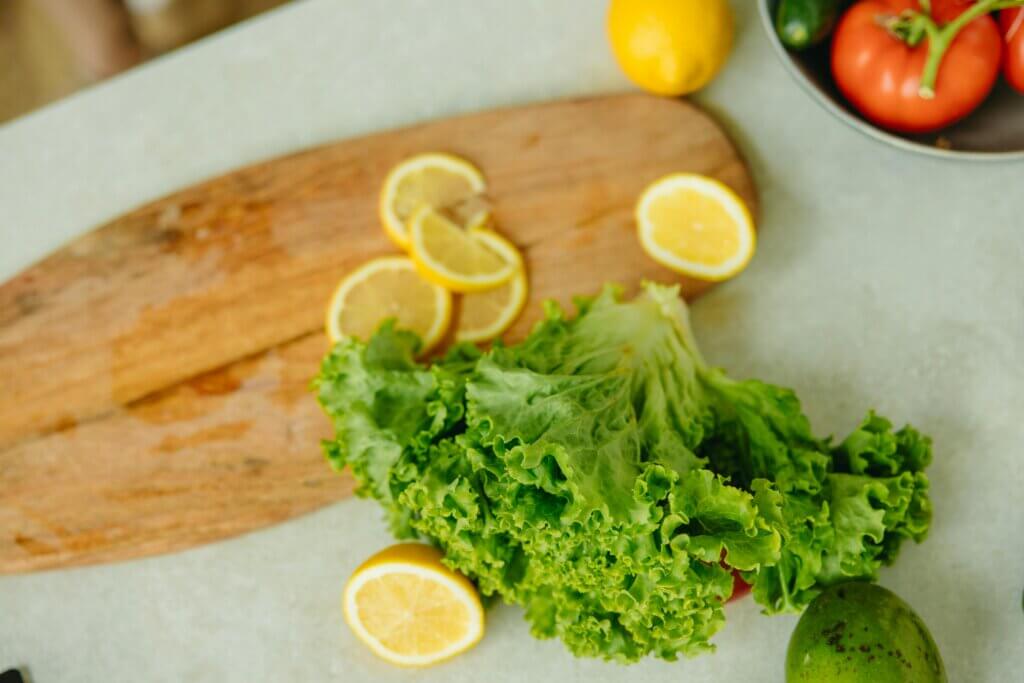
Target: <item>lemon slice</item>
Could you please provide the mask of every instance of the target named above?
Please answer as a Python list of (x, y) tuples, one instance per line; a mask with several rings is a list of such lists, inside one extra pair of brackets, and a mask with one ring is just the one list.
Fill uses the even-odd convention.
[(409, 223), (409, 232), (411, 256), (421, 274), (427, 279), (450, 290), (462, 293), (480, 291), (496, 287), (511, 279), (517, 269), (516, 263), (507, 260), (491, 249), (477, 235), (478, 230), (467, 231), (428, 206), (422, 206), (411, 216)]
[(386, 232), (399, 247), (407, 249), (410, 244), (406, 226), (410, 217), (421, 205), (451, 212), (458, 218), (468, 220), (487, 212), (481, 196), (486, 188), (484, 177), (478, 169), (467, 161), (452, 155), (437, 153), (415, 155), (401, 162), (390, 171), (384, 182), (380, 197), (380, 216)]
[(735, 275), (745, 267), (754, 253), (756, 242), (752, 219), (744, 202), (730, 189), (714, 179), (692, 174), (675, 174), (664, 177), (647, 187), (640, 198), (636, 208), (639, 240), (645, 252), (660, 264), (680, 273), (705, 280), (723, 280)]
[(517, 270), (511, 279), (498, 287), (484, 291), (463, 295), (455, 336), (455, 340), (478, 343), (498, 337), (516, 320), (526, 303), (528, 294), (528, 282), (520, 253), (511, 243), (490, 230), (478, 229), (470, 232), (490, 250), (500, 255), (504, 260), (516, 264)]
[(403, 666), (420, 667), (437, 663), (467, 650), (478, 642), (484, 631), (484, 612), (478, 595), (471, 581), (441, 564), (442, 554), (433, 547), (416, 543), (405, 543), (392, 546), (374, 555), (357, 569), (346, 584), (343, 597), (344, 616), (355, 635), (376, 654), (389, 662)]
[(327, 309), (326, 318), (326, 331), (331, 342), (335, 343), (349, 336), (366, 341), (386, 318), (395, 318), (397, 327), (415, 332), (422, 341), (421, 352), (426, 352), (440, 341), (448, 328), (451, 318), (451, 295), (447, 290), (424, 280), (418, 273), (411, 260), (404, 257), (385, 257), (369, 261), (352, 272), (339, 283)]

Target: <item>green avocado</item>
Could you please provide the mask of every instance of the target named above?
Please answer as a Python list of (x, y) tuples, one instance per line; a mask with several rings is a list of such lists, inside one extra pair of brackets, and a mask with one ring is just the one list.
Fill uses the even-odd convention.
[(852, 582), (829, 587), (810, 603), (791, 636), (786, 659), (786, 683), (947, 683), (947, 677), (937, 646), (922, 620), (903, 600), (884, 588), (870, 583)]

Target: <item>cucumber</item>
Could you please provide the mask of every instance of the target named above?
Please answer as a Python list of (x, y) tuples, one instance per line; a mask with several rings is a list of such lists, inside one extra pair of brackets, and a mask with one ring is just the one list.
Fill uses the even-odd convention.
[(822, 42), (831, 32), (845, 3), (841, 0), (780, 0), (777, 7), (775, 26), (781, 41), (788, 47), (795, 49), (804, 49)]

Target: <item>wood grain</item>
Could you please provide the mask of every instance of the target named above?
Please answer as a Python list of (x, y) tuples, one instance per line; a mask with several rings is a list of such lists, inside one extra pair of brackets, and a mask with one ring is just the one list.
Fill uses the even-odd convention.
[(327, 470), (317, 444), (330, 432), (307, 388), (327, 344), (320, 331), (323, 307), (339, 277), (365, 259), (394, 251), (377, 223), (377, 190), (388, 168), (410, 154), (437, 149), (465, 156), (485, 171), (497, 226), (524, 250), (532, 286), (530, 305), (506, 338), (521, 339), (540, 315), (539, 300), (554, 297), (567, 305), (574, 295), (596, 291), (607, 280), (635, 288), (642, 279), (679, 283), (690, 298), (709, 285), (679, 278), (645, 257), (635, 239), (631, 208), (644, 185), (667, 172), (690, 171), (713, 175), (733, 187), (754, 208), (756, 199), (749, 172), (724, 134), (704, 113), (683, 102), (631, 94), (496, 110), (336, 143), (235, 171), (144, 206), (86, 235), (0, 287), (0, 573), (130, 558), (179, 549), (265, 526), (342, 498), (351, 492), (351, 480)]

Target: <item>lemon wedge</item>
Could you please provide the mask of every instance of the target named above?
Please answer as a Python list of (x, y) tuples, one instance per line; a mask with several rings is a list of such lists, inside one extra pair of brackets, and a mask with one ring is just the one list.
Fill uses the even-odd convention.
[(465, 294), (462, 299), (455, 335), (455, 340), (478, 343), (496, 338), (512, 325), (521, 312), (528, 298), (528, 282), (521, 255), (514, 245), (492, 231), (485, 229), (471, 230), (472, 235), (493, 252), (499, 255), (506, 261), (516, 264), (516, 272), (510, 280), (498, 287), (480, 292)]
[(675, 174), (664, 177), (648, 186), (642, 194), (636, 208), (636, 218), (641, 246), (655, 261), (677, 272), (700, 279), (718, 281), (734, 276), (747, 265), (755, 250), (756, 241), (752, 218), (744, 202), (733, 191), (717, 180), (695, 174)]
[(390, 171), (384, 182), (380, 197), (379, 206), (380, 217), (386, 232), (400, 248), (409, 249), (409, 239), (406, 226), (414, 211), (423, 206), (449, 212), (466, 223), (486, 215), (486, 206), (482, 197), (487, 185), (481, 171), (465, 160), (452, 155), (440, 153), (427, 153), (411, 157), (401, 162)]
[(421, 206), (411, 217), (408, 226), (411, 256), (419, 271), (427, 280), (453, 291), (463, 293), (480, 291), (496, 287), (511, 279), (517, 269), (517, 264), (509, 261), (493, 250), (478, 235), (479, 230), (466, 230), (428, 206)]
[(352, 272), (339, 283), (327, 308), (325, 326), (330, 341), (334, 344), (348, 336), (367, 341), (385, 319), (395, 318), (397, 327), (415, 332), (422, 341), (421, 353), (428, 351), (442, 339), (450, 324), (452, 306), (451, 295), (447, 290), (422, 279), (411, 259), (404, 257), (384, 257), (369, 261)]
[(354, 572), (343, 590), (343, 610), (345, 618), (356, 637), (383, 659), (400, 666), (419, 667), (432, 665), (465, 651), (479, 642), (484, 630), (484, 612), (478, 595), (471, 581), (441, 564), (442, 554), (433, 547), (417, 543), (403, 543), (388, 548), (371, 557)]

